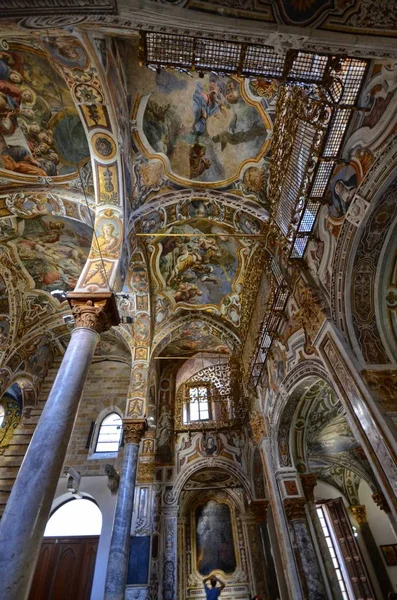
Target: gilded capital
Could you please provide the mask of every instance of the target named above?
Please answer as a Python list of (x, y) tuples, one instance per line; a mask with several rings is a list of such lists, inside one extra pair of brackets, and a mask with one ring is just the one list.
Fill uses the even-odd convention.
[(97, 294), (72, 292), (66, 295), (70, 305), (75, 322), (75, 328), (88, 328), (100, 333), (107, 330), (114, 325), (118, 325), (120, 321), (113, 293), (99, 293)]
[(141, 439), (143, 436), (147, 426), (146, 419), (123, 419), (123, 426), (124, 440), (126, 444), (139, 444)]
[(255, 500), (250, 503), (250, 508), (255, 517), (257, 523), (265, 523), (267, 519), (267, 510), (269, 502), (268, 500)]
[(300, 478), (303, 491), (305, 497), (308, 502), (314, 502), (314, 488), (317, 484), (317, 473), (304, 473), (300, 474)]
[(298, 520), (302, 520), (306, 518), (305, 508), (306, 500), (305, 498), (300, 497), (298, 498), (284, 498), (284, 508), (286, 516), (289, 521)]
[(351, 505), (350, 508), (351, 511), (358, 524), (364, 524), (368, 523), (367, 518), (365, 505)]

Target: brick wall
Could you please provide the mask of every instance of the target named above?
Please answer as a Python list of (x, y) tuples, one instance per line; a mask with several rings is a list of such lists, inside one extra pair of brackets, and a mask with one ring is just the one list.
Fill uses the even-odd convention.
[(111, 361), (94, 362), (91, 366), (74, 426), (65, 461), (65, 465), (73, 467), (84, 475), (105, 475), (105, 465), (115, 461), (108, 458), (104, 459), (89, 459), (89, 451), (86, 447), (91, 424), (106, 407), (117, 406), (124, 414), (130, 376), (130, 365), (121, 362)]

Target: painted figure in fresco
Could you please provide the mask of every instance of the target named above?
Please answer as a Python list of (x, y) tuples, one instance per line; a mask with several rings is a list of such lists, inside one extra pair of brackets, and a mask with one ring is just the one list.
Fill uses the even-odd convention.
[(226, 102), (220, 90), (220, 87), (217, 80), (210, 78), (210, 82), (208, 88), (208, 92), (204, 92), (204, 87), (201, 81), (197, 82), (196, 90), (193, 95), (193, 107), (194, 117), (193, 130), (194, 134), (201, 135), (206, 132), (207, 120), (214, 115), (220, 110), (224, 108)]
[[(70, 165), (79, 162), (89, 154), (85, 136), (81, 137), (82, 125), (77, 115), (69, 94), (64, 94), (65, 86), (44, 59), (35, 55), (10, 50), (9, 52), (0, 52), (0, 167), (23, 175), (44, 176), (57, 176), (61, 168), (68, 173), (71, 169)], [(69, 166), (61, 165), (60, 152), (65, 156)], [(62, 108), (65, 114), (61, 119), (53, 119)], [(77, 126), (73, 126), (73, 119), (77, 119)]]
[[(206, 600), (216, 600), (220, 595), (222, 591), (225, 587), (225, 583), (217, 577), (213, 575), (214, 576), (207, 577), (203, 579), (203, 583), (206, 596)], [(209, 580), (211, 588), (206, 585)], [(216, 586), (219, 581), (220, 587)]]
[(115, 230), (115, 226), (111, 223), (105, 223), (101, 228), (101, 235), (97, 239), (97, 245), (100, 251), (109, 254), (114, 254), (116, 251), (119, 244), (119, 240), (114, 234)]
[(217, 445), (213, 436), (208, 436), (206, 440), (205, 447), (205, 451), (207, 456), (211, 456), (217, 453)]
[(212, 73), (199, 80), (181, 75), (168, 73), (166, 76), (157, 77), (157, 91), (141, 100), (146, 103), (142, 126), (147, 142), (155, 152), (161, 153), (167, 157), (171, 169), (176, 175), (193, 180), (213, 182), (236, 176), (242, 162), (249, 159), (255, 159), (262, 148), (267, 137), (266, 118), (258, 101), (256, 106), (247, 100), (243, 91), (242, 81), (228, 77), (222, 78)]

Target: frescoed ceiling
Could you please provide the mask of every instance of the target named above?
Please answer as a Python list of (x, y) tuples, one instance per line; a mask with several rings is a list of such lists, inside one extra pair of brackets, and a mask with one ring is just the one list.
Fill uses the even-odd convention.
[(49, 292), (56, 290), (68, 291), (73, 290), (87, 258), (91, 244), (92, 234), (92, 229), (84, 223), (58, 216), (44, 216), (31, 219), (21, 219), (16, 225), (15, 235), (5, 241), (5, 246), (14, 249), (20, 261), (34, 282), (32, 287)]
[(306, 390), (298, 410), (298, 414), (295, 424), (295, 435), (297, 455), (304, 459), (298, 459), (298, 470), (316, 472), (319, 478), (335, 486), (353, 502), (357, 500), (358, 487), (362, 478), (372, 485), (374, 480), (371, 468), (347, 421), (344, 409), (327, 383), (318, 380)]
[(137, 141), (143, 153), (149, 158), (158, 157), (163, 163), (166, 175), (178, 183), (187, 184), (191, 182), (218, 186), (225, 186), (240, 177), (246, 165), (257, 165), (269, 150), (272, 125), (271, 119), (262, 104), (261, 100), (247, 81), (238, 78), (222, 77), (210, 74), (195, 78), (182, 74), (163, 71), (155, 77), (155, 88), (153, 92), (143, 95), (136, 101)]
[(394, 3), (384, 0), (223, 0), (171, 0), (156, 0), (166, 4), (182, 6), (195, 11), (214, 13), (222, 16), (295, 26), (310, 26), (325, 30), (361, 34), (373, 34), (375, 29), (378, 35), (396, 35), (397, 9)]
[(171, 331), (161, 341), (156, 349), (160, 356), (175, 357), (187, 357), (192, 356), (200, 352), (206, 352), (217, 353), (226, 355), (233, 352), (235, 341), (225, 331), (218, 328), (208, 319), (201, 319), (198, 317), (193, 317), (184, 321), (180, 326), (173, 327), (171, 322), (168, 326)]
[(135, 192), (135, 207), (147, 202), (163, 191), (192, 186), (196, 189), (217, 189), (228, 190), (251, 199), (263, 206), (267, 206), (266, 189), (269, 155), (278, 86), (278, 82), (215, 75), (162, 70), (158, 73), (139, 67), (133, 59), (138, 47), (133, 43), (129, 49), (128, 76), (132, 99), (132, 121), (134, 125), (133, 138), (136, 148), (134, 171), (137, 185)]
[[(64, 179), (76, 174), (78, 165), (82, 165), (89, 160), (89, 150), (84, 130), (69, 91), (64, 81), (58, 74), (37, 44), (34, 48), (18, 43), (6, 44), (7, 50), (0, 51), (0, 174), (12, 180), (32, 182), (32, 178), (58, 177)], [(51, 52), (56, 57), (69, 61), (77, 54), (77, 47), (63, 43), (60, 37), (57, 42), (52, 42)]]

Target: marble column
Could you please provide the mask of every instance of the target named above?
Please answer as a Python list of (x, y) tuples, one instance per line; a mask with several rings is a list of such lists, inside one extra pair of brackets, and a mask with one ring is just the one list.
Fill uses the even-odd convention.
[(178, 507), (165, 507), (163, 510), (163, 562), (162, 585), (162, 596), (163, 600), (177, 600), (177, 545), (178, 523), (177, 515), (178, 513)]
[(343, 600), (341, 591), (334, 566), (333, 566), (331, 554), (326, 542), (319, 518), (317, 513), (314, 496), (314, 488), (317, 484), (317, 473), (300, 473), (300, 480), (307, 507), (317, 541), (318, 547), (322, 560), (324, 580), (330, 589), (330, 595), (336, 600)]
[(100, 332), (119, 322), (113, 295), (109, 294), (71, 294), (69, 299), (75, 320), (75, 327), (61, 365), (15, 482), (0, 524), (0, 546), (3, 550), (0, 554), (0, 597), (9, 600), (25, 600), (28, 596), (52, 502), (65, 457), (79, 403)]
[(284, 504), (285, 514), (290, 525), (290, 529), (301, 579), (305, 600), (326, 600), (327, 596), (325, 590), (323, 581), (311, 535), (306, 516), (305, 506), (306, 502), (305, 498), (297, 497), (293, 498), (284, 498)]
[(124, 419), (123, 425), (124, 437), (124, 451), (119, 488), (109, 554), (105, 586), (104, 600), (124, 600), (126, 583), (127, 579), (132, 518), (139, 446), (140, 441), (146, 428), (146, 419)]
[(282, 570), (277, 563), (279, 578), (280, 594), (283, 599), (289, 597), (295, 600), (304, 600), (304, 596), (301, 584), (301, 578), (297, 566), (294, 549), (286, 519), (277, 479), (276, 471), (273, 459), (272, 443), (270, 438), (264, 438), (261, 442), (261, 448), (263, 453), (265, 472), (265, 476), (269, 493), (269, 497), (274, 523), (274, 527), (279, 548), (282, 565)]
[(393, 586), (391, 582), (386, 568), (373, 535), (367, 519), (365, 505), (351, 505), (350, 509), (359, 527), (359, 531), (362, 535), (363, 540), (367, 549), (369, 557), (371, 561), (373, 569), (377, 579), (379, 587), (384, 597), (387, 598), (389, 593), (394, 591)]
[(268, 500), (255, 500), (249, 505), (255, 517), (261, 541), (264, 560), (265, 581), (266, 589), (266, 595), (263, 596), (268, 599), (277, 598), (280, 596), (278, 585), (277, 576), (275, 568), (267, 526), (267, 518)]

